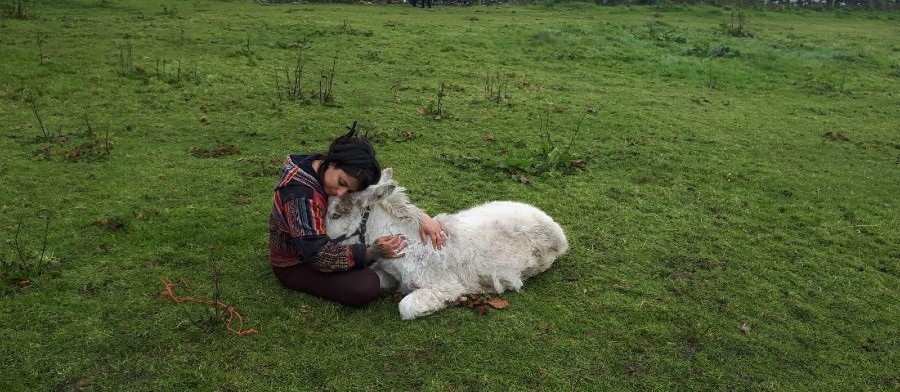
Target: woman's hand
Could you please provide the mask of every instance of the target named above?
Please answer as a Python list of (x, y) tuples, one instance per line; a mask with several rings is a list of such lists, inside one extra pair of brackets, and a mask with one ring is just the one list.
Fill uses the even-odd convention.
[(420, 223), (420, 236), (423, 244), (427, 244), (430, 237), (434, 249), (439, 250), (441, 249), (449, 232), (445, 226), (436, 221), (426, 214), (423, 214)]
[(380, 258), (397, 258), (402, 257), (405, 255), (403, 251), (407, 245), (405, 236), (400, 235), (378, 237), (371, 246), (367, 247), (366, 257), (370, 260)]

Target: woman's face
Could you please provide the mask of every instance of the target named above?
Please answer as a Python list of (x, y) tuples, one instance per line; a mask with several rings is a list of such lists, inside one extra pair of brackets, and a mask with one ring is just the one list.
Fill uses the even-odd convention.
[(323, 188), (328, 196), (332, 196), (341, 197), (350, 192), (354, 192), (359, 190), (359, 183), (358, 179), (348, 174), (343, 170), (334, 166), (334, 164), (330, 164), (323, 174)]

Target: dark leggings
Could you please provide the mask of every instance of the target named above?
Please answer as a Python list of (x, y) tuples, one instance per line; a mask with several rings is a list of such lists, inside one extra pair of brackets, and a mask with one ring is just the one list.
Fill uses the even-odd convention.
[(285, 287), (328, 300), (335, 301), (345, 305), (360, 307), (379, 298), (379, 279), (376, 273), (369, 268), (357, 269), (339, 272), (322, 272), (308, 265), (301, 264), (296, 266), (286, 267), (273, 267), (274, 274)]

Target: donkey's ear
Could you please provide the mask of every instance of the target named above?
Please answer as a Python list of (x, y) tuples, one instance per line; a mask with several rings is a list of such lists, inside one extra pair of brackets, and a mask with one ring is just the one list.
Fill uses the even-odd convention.
[(382, 170), (381, 174), (382, 180), (380, 181), (387, 182), (387, 180), (391, 180), (393, 175), (393, 169), (391, 168), (386, 168)]
[(382, 200), (393, 193), (395, 192), (396, 186), (393, 182), (380, 185), (375, 188), (373, 198), (377, 201)]

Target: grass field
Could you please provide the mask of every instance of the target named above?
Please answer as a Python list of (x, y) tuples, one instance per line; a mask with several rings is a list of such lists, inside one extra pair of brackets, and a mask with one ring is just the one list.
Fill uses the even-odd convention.
[[(774, 11), (701, 7), (598, 7), (587, 4), (416, 9), (399, 5), (259, 5), (251, 1), (29, 1), (20, 19), (5, 1), (0, 27), (0, 311), (0, 390), (226, 391), (323, 390), (414, 390), (437, 391), (528, 390), (898, 390), (900, 351), (900, 27), (898, 13)], [(510, 306), (483, 314), (457, 306), (411, 322), (401, 322), (391, 293), (364, 309), (346, 308), (279, 287), (266, 258), (268, 216), (277, 168), (286, 154), (317, 152), (354, 121), (359, 121), (414, 202), (433, 215), (503, 198), (531, 203), (551, 214), (568, 233), (571, 249), (548, 271), (527, 282), (521, 292), (503, 294)], [(195, 290), (178, 294), (222, 301), (235, 307), (257, 334), (241, 337), (226, 331), (221, 312), (196, 304), (176, 304), (161, 296), (163, 277), (186, 280)]]

